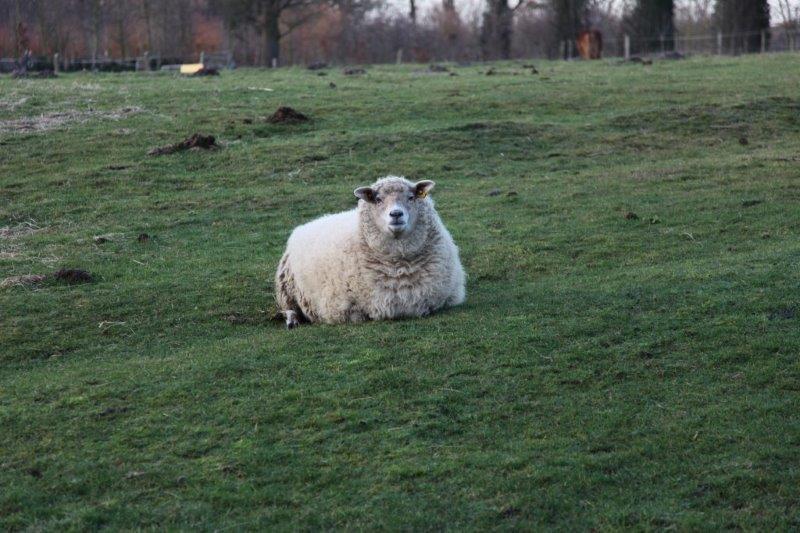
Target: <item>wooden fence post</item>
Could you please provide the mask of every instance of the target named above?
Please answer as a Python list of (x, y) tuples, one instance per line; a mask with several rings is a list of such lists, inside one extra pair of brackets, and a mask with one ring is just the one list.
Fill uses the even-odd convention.
[(624, 36), (624, 59), (629, 61), (630, 57), (630, 36), (626, 33)]
[(717, 35), (717, 53), (718, 55), (722, 55), (723, 51), (723, 43), (722, 32), (718, 30)]
[(760, 50), (762, 54), (766, 52), (766, 34), (765, 30), (761, 30), (760, 37)]
[(59, 74), (59, 53), (55, 53), (53, 56), (53, 70), (55, 74)]

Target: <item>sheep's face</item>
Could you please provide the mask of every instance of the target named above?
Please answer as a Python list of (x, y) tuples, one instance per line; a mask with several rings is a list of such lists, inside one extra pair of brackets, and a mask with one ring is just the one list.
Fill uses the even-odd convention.
[(382, 232), (398, 238), (407, 233), (411, 233), (419, 220), (422, 210), (429, 209), (431, 205), (427, 196), (434, 186), (434, 182), (427, 180), (413, 183), (403, 178), (396, 178), (392, 177), (383, 179), (368, 187), (360, 187), (354, 191), (355, 196), (364, 201), (362, 215), (370, 217), (375, 227)]

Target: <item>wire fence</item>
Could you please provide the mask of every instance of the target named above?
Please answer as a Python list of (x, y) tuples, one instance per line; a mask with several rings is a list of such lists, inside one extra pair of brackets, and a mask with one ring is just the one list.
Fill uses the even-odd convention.
[[(663, 35), (644, 38), (625, 34), (603, 36), (602, 57), (617, 57), (627, 59), (652, 56), (737, 55), (759, 53), (793, 52), (800, 51), (800, 31), (792, 28), (772, 28), (764, 31), (726, 33), (718, 31), (690, 34), (676, 31), (670, 38)], [(106, 72), (174, 70), (183, 63), (201, 63), (207, 68), (235, 68), (234, 56), (229, 50), (210, 53), (202, 52), (197, 56), (187, 57), (145, 53), (141, 56), (125, 58), (112, 58), (106, 55), (89, 58), (70, 58), (55, 54), (51, 57), (29, 55), (20, 59), (0, 58), (0, 73), (11, 73), (17, 71), (47, 72), (96, 71)], [(565, 40), (560, 43), (558, 58), (571, 59), (580, 57), (577, 40)], [(527, 49), (525, 59), (552, 57), (543, 45), (541, 49)]]
[(82, 71), (105, 72), (140, 71), (171, 70), (184, 63), (201, 63), (207, 68), (234, 68), (233, 55), (227, 51), (210, 53), (201, 52), (199, 55), (190, 57), (178, 56), (164, 56), (157, 54), (144, 53), (140, 56), (123, 58), (113, 58), (107, 55), (98, 56), (93, 58), (72, 58), (55, 54), (51, 57), (26, 55), (18, 59), (0, 58), (0, 73), (27, 72), (71, 72)]
[[(728, 55), (732, 56), (754, 53), (791, 52), (800, 51), (800, 34), (797, 30), (781, 28), (772, 28), (771, 30), (727, 33), (718, 31), (694, 34), (675, 32), (670, 39), (663, 35), (643, 38), (625, 34), (620, 34), (604, 41), (602, 55), (606, 57), (618, 57), (628, 59), (632, 57), (662, 56), (671, 54), (690, 55)], [(560, 57), (567, 59), (575, 58), (580, 54), (574, 41), (563, 41), (561, 45)]]

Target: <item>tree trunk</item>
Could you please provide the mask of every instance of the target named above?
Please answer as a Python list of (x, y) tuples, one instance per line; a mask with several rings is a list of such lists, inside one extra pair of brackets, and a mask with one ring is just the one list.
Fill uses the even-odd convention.
[(560, 49), (564, 45), (563, 53), (568, 55), (570, 50), (574, 51), (576, 47), (565, 44), (574, 42), (577, 37), (580, 30), (585, 29), (588, 16), (588, 0), (551, 0), (554, 17), (555, 33), (554, 31), (555, 42), (551, 43), (551, 54)]
[(267, 10), (264, 31), (267, 65), (269, 67), (278, 66), (280, 58), (280, 39), (281, 37), (279, 24), (280, 20), (280, 12), (277, 7), (277, 2), (271, 2)]
[(662, 42), (664, 51), (674, 51), (674, 0), (638, 0), (633, 12), (625, 21), (626, 30), (633, 34), (632, 47), (632, 52), (642, 54), (652, 53), (662, 51)]
[(508, 0), (487, 0), (487, 6), (483, 16), (480, 40), (484, 60), (493, 59), (509, 59), (511, 55), (511, 40), (512, 34), (513, 12), (508, 4)]
[[(150, 54), (154, 53), (153, 39), (152, 22), (150, 3), (150, 0), (142, 0), (142, 6), (147, 37), (147, 42), (148, 50), (147, 50)], [(149, 65), (147, 66), (148, 70), (149, 70)]]

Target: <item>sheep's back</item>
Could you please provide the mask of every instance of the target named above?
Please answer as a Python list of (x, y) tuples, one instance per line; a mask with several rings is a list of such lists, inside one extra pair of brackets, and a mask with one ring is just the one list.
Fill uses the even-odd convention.
[(330, 318), (331, 313), (336, 313), (344, 294), (347, 292), (347, 280), (356, 275), (357, 269), (352, 251), (358, 239), (358, 218), (355, 210), (334, 214), (326, 215), (298, 227), (292, 233), (287, 244), (288, 261), (303, 303), (313, 309), (314, 313), (322, 318)]

